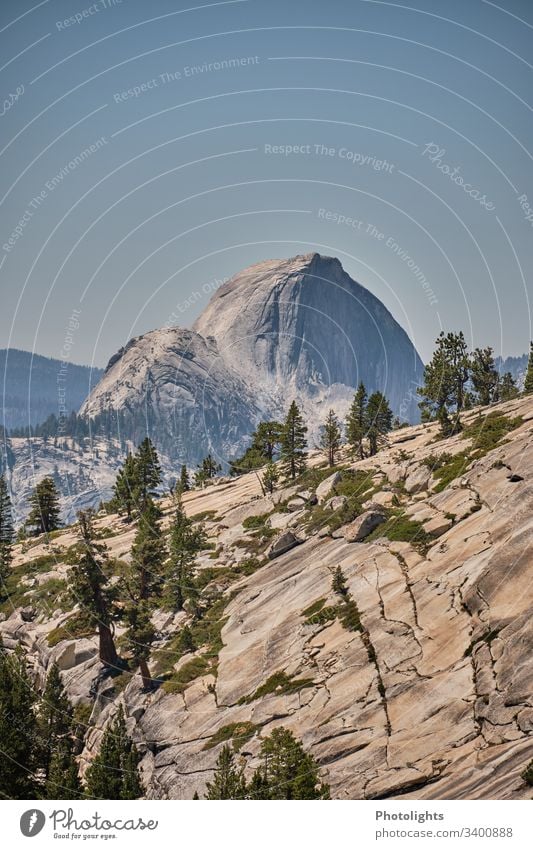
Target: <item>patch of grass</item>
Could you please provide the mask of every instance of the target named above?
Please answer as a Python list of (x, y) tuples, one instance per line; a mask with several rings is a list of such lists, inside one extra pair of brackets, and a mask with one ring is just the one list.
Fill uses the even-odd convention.
[(332, 467), (326, 466), (320, 466), (322, 467), (309, 468), (304, 471), (294, 482), (298, 489), (316, 489), (317, 486), (337, 471), (341, 470), (345, 467), (339, 466)]
[(57, 627), (48, 633), (47, 640), (49, 646), (53, 647), (64, 640), (80, 639), (86, 637), (93, 637), (97, 628), (89, 623), (86, 618), (75, 614), (62, 625)]
[(210, 521), (214, 521), (217, 515), (217, 511), (213, 509), (209, 510), (206, 510), (193, 515), (190, 518), (195, 522)]
[(251, 556), (256, 556), (263, 553), (269, 543), (278, 533), (276, 530), (263, 524), (260, 529), (252, 533), (246, 537), (242, 537), (235, 541), (235, 546), (243, 549)]
[(455, 479), (464, 473), (471, 460), (470, 453), (465, 451), (457, 454), (450, 458), (448, 462), (443, 463), (432, 475), (438, 482), (434, 490), (436, 492), (441, 492)]
[(23, 607), (34, 602), (32, 593), (44, 593), (40, 587), (28, 587), (22, 579), (31, 579), (37, 575), (51, 571), (55, 569), (60, 559), (56, 554), (46, 554), (18, 565), (10, 570), (5, 580), (0, 584), (0, 612), (9, 616), (14, 608)]
[(303, 689), (314, 686), (313, 680), (309, 678), (291, 679), (284, 671), (278, 671), (272, 675), (250, 695), (243, 697), (239, 700), (238, 704), (247, 704), (271, 694), (283, 695), (298, 692)]
[(239, 577), (244, 576), (248, 576), (254, 573), (266, 563), (255, 556), (251, 556), (243, 559), (233, 567), (233, 570)]
[(332, 490), (331, 496), (344, 496), (348, 501), (339, 509), (334, 511), (325, 509), (323, 505), (317, 505), (310, 510), (306, 528), (311, 533), (324, 527), (328, 526), (331, 532), (356, 519), (362, 511), (362, 503), (369, 498), (374, 487), (372, 482), (373, 470), (358, 470), (342, 469), (340, 480)]
[(221, 743), (232, 741), (232, 745), (235, 752), (238, 752), (247, 741), (255, 734), (259, 727), (251, 722), (243, 722), (239, 723), (231, 723), (220, 728), (206, 743), (203, 748), (206, 750), (213, 748)]
[(434, 538), (433, 536), (425, 531), (421, 523), (410, 519), (400, 510), (388, 511), (388, 516), (387, 520), (379, 525), (366, 537), (365, 542), (370, 542), (381, 537), (385, 537), (391, 541), (404, 541), (409, 542), (415, 547), (423, 549), (430, 545)]
[(324, 606), (326, 602), (326, 598), (320, 598), (314, 602), (302, 611), (301, 615), (305, 618), (313, 615), (321, 610)]
[(472, 459), (478, 459), (496, 447), (506, 435), (518, 427), (523, 423), (523, 419), (519, 416), (514, 418), (510, 418), (498, 412), (491, 412), (484, 416), (479, 417), (462, 431), (462, 438), (467, 438), (472, 440)]
[(251, 516), (243, 520), (242, 524), (245, 529), (260, 529), (264, 527), (268, 518), (271, 513), (265, 513), (257, 516)]
[(192, 659), (183, 665), (179, 671), (175, 672), (164, 682), (162, 686), (165, 691), (172, 694), (183, 693), (189, 684), (194, 680), (208, 673), (212, 667), (210, 663), (203, 655)]
[(71, 607), (71, 602), (67, 590), (67, 583), (64, 579), (52, 578), (30, 590), (26, 595), (25, 601), (36, 607), (39, 612), (44, 613), (53, 611), (59, 609), (63, 612), (67, 612)]
[(322, 626), (327, 624), (329, 622), (334, 621), (337, 616), (337, 608), (333, 606), (326, 606), (316, 613), (311, 615), (306, 619), (304, 624), (309, 625), (318, 625)]
[(453, 461), (453, 455), (448, 452), (443, 452), (439, 454), (430, 454), (420, 462), (427, 467), (433, 472), (435, 472), (439, 470)]

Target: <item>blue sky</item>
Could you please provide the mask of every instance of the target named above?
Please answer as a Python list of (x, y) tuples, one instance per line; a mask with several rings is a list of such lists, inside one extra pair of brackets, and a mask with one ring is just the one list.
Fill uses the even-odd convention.
[(533, 7), (525, 0), (427, 0), (404, 4), (371, 0), (291, 2), (272, 0), (214, 3), (121, 0), (28, 3), (3, 1), (0, 13), (2, 53), (0, 343), (59, 358), (68, 332), (72, 361), (101, 365), (132, 336), (171, 322), (189, 326), (220, 282), (250, 263), (314, 250), (339, 257), (347, 271), (385, 303), (427, 360), (440, 329), (464, 329), (471, 345), (492, 345), (499, 355), (524, 353), (531, 335), (529, 298), (533, 260), (533, 85)]

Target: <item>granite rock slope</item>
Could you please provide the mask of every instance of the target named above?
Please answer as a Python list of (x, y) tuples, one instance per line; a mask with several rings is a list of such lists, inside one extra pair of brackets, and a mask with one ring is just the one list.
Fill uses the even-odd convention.
[[(356, 462), (344, 455), (340, 473), (318, 505), (310, 495), (331, 474), (316, 451), (310, 459), (314, 470), (301, 482), (265, 497), (254, 474), (185, 494), (187, 513), (203, 518), (213, 547), (199, 555), (198, 571), (211, 570), (207, 588), (219, 602), (220, 641), (214, 654), (209, 645), (176, 660), (172, 642), (189, 617), (187, 612), (155, 611), (158, 634), (153, 663), (168, 654), (167, 671), (174, 675), (195, 660), (197, 674), (171, 692), (166, 684), (150, 695), (141, 691), (138, 674), (126, 675), (119, 684), (100, 676), (93, 640), (66, 637), (51, 648), (46, 635), (68, 619), (69, 611), (31, 612), (31, 593), (0, 625), (5, 645), (25, 644), (40, 677), (52, 658), (59, 658), (65, 682), (75, 700), (93, 707), (81, 763), (84, 769), (98, 749), (103, 730), (121, 701), (140, 749), (147, 796), (154, 798), (192, 798), (195, 791), (202, 795), (223, 741), (237, 739), (248, 773), (256, 766), (261, 739), (280, 724), (293, 730), (317, 759), (334, 798), (531, 798), (531, 790), (519, 776), (533, 756), (532, 582), (533, 502), (533, 401), (531, 397), (464, 414), (465, 433), (445, 440), (437, 439), (437, 425), (421, 425), (392, 432), (389, 445), (376, 456)], [(360, 481), (359, 512), (383, 510), (387, 518), (359, 542), (349, 542), (342, 532), (352, 519), (343, 500), (336, 509), (328, 505), (329, 498), (350, 498), (345, 481)], [(133, 532), (116, 517), (101, 517), (98, 521), (112, 555), (127, 559)], [(332, 572), (341, 565), (353, 606), (349, 618), (332, 586)], [(68, 572), (63, 553), (76, 538), (70, 529), (56, 539), (55, 575)], [(268, 547), (290, 528), (300, 543), (271, 560), (267, 558)], [(506, 426), (497, 438), (479, 440), (492, 426), (488, 413)], [(16, 565), (49, 550), (39, 543), (29, 553), (17, 549)], [(285, 505), (299, 498), (302, 507), (290, 511)], [(171, 503), (163, 501), (167, 522)]]

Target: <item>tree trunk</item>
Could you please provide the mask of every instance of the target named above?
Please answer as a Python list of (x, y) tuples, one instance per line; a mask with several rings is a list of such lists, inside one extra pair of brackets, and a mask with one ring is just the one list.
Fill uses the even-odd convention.
[(139, 666), (142, 679), (143, 687), (145, 690), (149, 690), (153, 688), (153, 680), (150, 674), (149, 668), (146, 659), (139, 659)]
[(108, 625), (100, 622), (98, 626), (99, 636), (99, 656), (100, 660), (104, 665), (115, 669), (119, 668), (119, 660), (111, 631)]

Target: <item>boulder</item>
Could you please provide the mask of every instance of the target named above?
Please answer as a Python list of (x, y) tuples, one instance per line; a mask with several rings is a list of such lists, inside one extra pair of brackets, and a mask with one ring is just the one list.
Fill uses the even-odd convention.
[(386, 521), (386, 517), (383, 512), (373, 509), (365, 512), (354, 521), (347, 525), (342, 530), (342, 535), (347, 542), (358, 542), (363, 540), (380, 524)]
[(335, 472), (319, 484), (316, 490), (316, 495), (318, 504), (324, 503), (330, 495), (335, 486), (341, 481), (341, 472)]
[(54, 660), (60, 670), (66, 670), (70, 669), (76, 665), (76, 641), (70, 641), (61, 647), (55, 656)]
[(371, 504), (377, 504), (381, 506), (389, 506), (393, 504), (394, 499), (395, 495), (392, 491), (388, 490), (382, 490), (382, 491), (375, 493), (372, 497), (371, 501), (365, 502), (364, 506), (367, 510)]
[(31, 606), (27, 606), (20, 610), (20, 616), (24, 622), (31, 622), (35, 619), (36, 613), (35, 609)]
[(287, 530), (275, 539), (268, 552), (268, 558), (272, 560), (304, 542), (296, 534), (291, 531)]
[(429, 481), (431, 477), (431, 470), (427, 467), (423, 465), (420, 465), (412, 469), (410, 469), (404, 485), (407, 493), (411, 494), (418, 493), (428, 488)]
[(341, 509), (348, 503), (348, 499), (344, 496), (332, 496), (324, 505), (324, 509), (335, 511)]
[(297, 497), (290, 499), (287, 503), (287, 509), (292, 512), (300, 511), (304, 505), (305, 501), (301, 497), (297, 496)]

